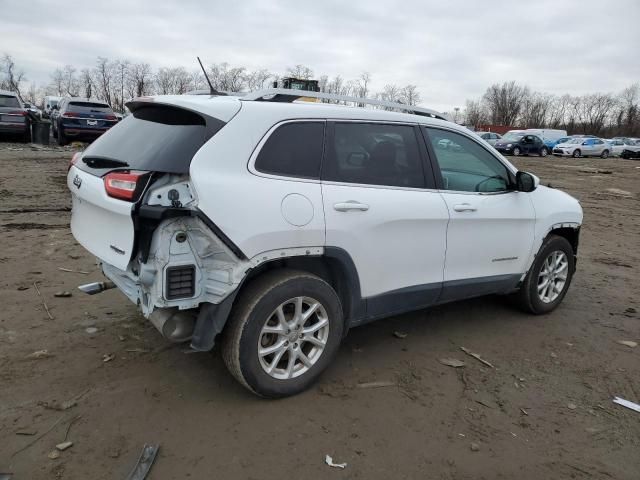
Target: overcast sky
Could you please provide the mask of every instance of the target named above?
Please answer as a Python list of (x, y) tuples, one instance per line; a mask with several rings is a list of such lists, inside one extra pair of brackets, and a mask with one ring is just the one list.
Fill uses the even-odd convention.
[(322, 0), (318, 1), (252, 0), (219, 1), (211, 0), (126, 0), (92, 1), (0, 0), (0, 52), (10, 53), (32, 82), (47, 84), (51, 70), (69, 63), (79, 68), (93, 66), (97, 56), (150, 62), (154, 67), (181, 65), (193, 71), (197, 54), (207, 63), (220, 62), (283, 73), (288, 65), (305, 64), (312, 68), (316, 76), (341, 74), (345, 79), (356, 78), (363, 70), (372, 73), (374, 91), (389, 83), (418, 85), (423, 105), (445, 110), (464, 105), (465, 98), (478, 98), (491, 83), (513, 80), (548, 93), (616, 92), (640, 79), (640, 0), (549, 0), (529, 1), (421, 0), (388, 1)]

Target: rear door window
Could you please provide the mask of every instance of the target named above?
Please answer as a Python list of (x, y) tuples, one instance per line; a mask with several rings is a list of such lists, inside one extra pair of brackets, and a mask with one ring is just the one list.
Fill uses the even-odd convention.
[(414, 127), (409, 125), (401, 125), (351, 122), (345, 123), (336, 122), (334, 126), (332, 138), (328, 138), (322, 175), (322, 180), (359, 184), (380, 185), (398, 187), (425, 188), (424, 168)]
[(324, 122), (291, 122), (280, 126), (270, 135), (260, 151), (255, 162), (255, 169), (261, 172), (271, 174), (313, 179), (319, 178), (322, 155), (324, 131), (325, 126)]
[(204, 116), (175, 106), (157, 104), (139, 105), (129, 104), (132, 113), (118, 123), (88, 147), (77, 167), (100, 176), (114, 169), (127, 169), (181, 174), (188, 173), (192, 158), (207, 140), (226, 124), (218, 119)]
[(15, 96), (7, 95), (0, 95), (0, 107), (16, 108), (20, 108), (20, 104), (18, 100)]

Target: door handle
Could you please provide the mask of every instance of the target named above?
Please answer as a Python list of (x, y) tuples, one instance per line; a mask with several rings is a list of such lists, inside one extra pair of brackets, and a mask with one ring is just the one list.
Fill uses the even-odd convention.
[(478, 209), (477, 208), (468, 203), (464, 203), (462, 204), (458, 204), (453, 207), (454, 211), (459, 212), (474, 212)]
[(351, 201), (342, 202), (334, 204), (334, 209), (337, 211), (344, 212), (352, 210), (366, 211), (369, 209), (369, 205), (357, 202), (358, 201), (349, 200)]

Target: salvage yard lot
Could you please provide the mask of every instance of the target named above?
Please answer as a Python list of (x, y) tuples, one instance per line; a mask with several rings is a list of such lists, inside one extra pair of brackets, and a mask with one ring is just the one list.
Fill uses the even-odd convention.
[[(337, 358), (315, 387), (296, 397), (275, 401), (260, 400), (246, 391), (227, 372), (218, 352), (189, 354), (185, 346), (169, 345), (116, 289), (93, 297), (79, 294), (76, 285), (102, 279), (92, 257), (74, 241), (68, 227), (70, 212), (65, 173), (72, 150), (0, 144), (0, 235), (3, 243), (0, 252), (0, 472), (13, 472), (18, 479), (125, 479), (145, 443), (161, 444), (149, 479), (307, 478), (400, 479), (587, 478), (640, 479), (640, 414), (611, 403), (615, 395), (640, 403), (640, 349), (617, 343), (622, 340), (640, 342), (640, 203), (640, 162), (616, 159), (516, 158), (513, 163), (579, 198), (585, 211), (576, 277), (562, 305), (548, 316), (534, 317), (516, 311), (500, 297), (477, 299), (383, 320), (350, 331)], [(47, 456), (65, 437), (74, 443), (55, 460)], [(332, 469), (323, 462), (326, 454), (349, 465), (345, 470)], [(467, 366), (455, 369), (438, 361), (445, 358), (462, 360)], [(492, 369), (461, 351), (462, 346), (493, 364)], [(73, 297), (54, 297), (61, 291), (73, 292)], [(41, 301), (45, 301), (54, 320), (49, 319)], [(386, 382), (373, 389), (370, 382)]]

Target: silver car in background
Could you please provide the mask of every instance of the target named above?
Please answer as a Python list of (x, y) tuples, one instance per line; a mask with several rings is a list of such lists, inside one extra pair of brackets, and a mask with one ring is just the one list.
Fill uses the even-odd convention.
[(607, 158), (611, 152), (611, 146), (602, 139), (593, 137), (575, 137), (564, 143), (558, 144), (554, 147), (552, 152), (554, 156), (562, 156), (581, 157), (598, 156), (602, 158)]
[(617, 137), (610, 140), (609, 142), (611, 146), (611, 155), (616, 156), (620, 156), (623, 150), (624, 150), (629, 146), (638, 146), (638, 139), (625, 137)]
[(478, 131), (480, 132), (475, 132), (475, 133), (488, 143), (493, 146), (494, 146), (496, 142), (502, 138), (502, 136), (493, 132), (484, 132)]

